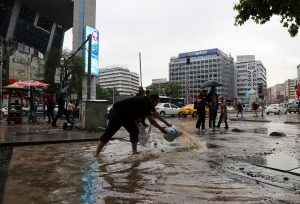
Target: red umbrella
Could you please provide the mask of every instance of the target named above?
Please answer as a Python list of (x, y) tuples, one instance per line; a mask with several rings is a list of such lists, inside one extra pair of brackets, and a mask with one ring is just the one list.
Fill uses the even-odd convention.
[(17, 82), (21, 87), (26, 88), (32, 87), (37, 88), (43, 88), (43, 89), (48, 87), (49, 85), (49, 84), (34, 80), (22, 81), (21, 80)]

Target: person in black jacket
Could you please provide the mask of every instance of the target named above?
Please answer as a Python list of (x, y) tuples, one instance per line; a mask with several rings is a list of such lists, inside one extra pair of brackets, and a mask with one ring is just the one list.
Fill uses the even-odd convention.
[(139, 131), (136, 121), (143, 116), (146, 115), (150, 123), (160, 130), (162, 133), (167, 134), (166, 130), (161, 126), (157, 123), (153, 116), (157, 117), (159, 119), (168, 126), (173, 126), (166, 121), (159, 118), (159, 113), (156, 112), (155, 107), (159, 100), (159, 96), (156, 94), (151, 94), (149, 97), (145, 96), (137, 96), (125, 99), (126, 100), (119, 101), (114, 104), (109, 113), (108, 119), (109, 121), (104, 133), (101, 135), (99, 143), (94, 157), (98, 157), (103, 148), (106, 144), (122, 126), (129, 132), (130, 140), (132, 147), (133, 154), (137, 154), (137, 146)]
[(202, 90), (198, 96), (197, 100), (195, 101), (194, 108), (198, 109), (197, 110), (198, 118), (196, 125), (196, 128), (199, 129), (201, 125), (202, 129), (205, 129), (205, 115), (206, 99), (206, 90)]
[(209, 93), (208, 94), (206, 98), (208, 103), (209, 111), (209, 127), (214, 129), (215, 127), (216, 120), (218, 108), (218, 96), (216, 92), (216, 87), (214, 86), (212, 86)]
[(66, 99), (65, 101), (66, 94), (68, 87), (65, 87), (62, 91), (58, 93), (56, 97), (56, 101), (58, 106), (58, 111), (56, 116), (52, 122), (52, 126), (55, 127), (57, 127), (56, 123), (59, 117), (62, 117), (60, 116), (65, 115), (67, 122), (69, 123), (71, 122), (66, 109)]

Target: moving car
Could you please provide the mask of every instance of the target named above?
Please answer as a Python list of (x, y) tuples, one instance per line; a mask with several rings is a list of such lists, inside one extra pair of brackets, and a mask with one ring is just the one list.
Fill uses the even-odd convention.
[(184, 117), (186, 117), (188, 115), (192, 115), (192, 117), (198, 116), (197, 115), (197, 111), (198, 110), (194, 109), (194, 104), (189, 104), (181, 108), (180, 109), (180, 114)]
[(169, 115), (173, 116), (176, 115), (180, 116), (180, 108), (173, 104), (167, 103), (160, 103), (155, 107), (157, 112), (160, 113), (161, 116)]
[[(184, 117), (186, 117), (188, 115), (192, 115), (192, 117), (198, 116), (197, 115), (197, 111), (194, 107), (194, 104), (189, 104), (181, 108), (180, 109), (180, 114)], [(205, 108), (205, 114), (208, 115), (209, 113), (209, 109), (207, 105)]]
[(270, 104), (266, 109), (265, 111), (268, 116), (270, 112), (271, 113), (278, 114), (278, 115), (282, 113), (286, 114), (287, 112), (287, 108), (283, 107), (285, 106), (281, 104)]

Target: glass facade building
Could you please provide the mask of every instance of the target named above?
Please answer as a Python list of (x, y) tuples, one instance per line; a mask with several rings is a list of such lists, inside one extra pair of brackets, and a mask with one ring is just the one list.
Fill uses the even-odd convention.
[(37, 0), (0, 0), (0, 47), (2, 47), (2, 79), (1, 81), (3, 85), (19, 80), (27, 80), (31, 79), (40, 80), (44, 80), (44, 62), (42, 62), (44, 54), (51, 49), (62, 49), (64, 37), (64, 32), (73, 26), (73, 0), (45, 0), (41, 1)]
[[(229, 55), (226, 54), (216, 47), (215, 49), (202, 50), (198, 51), (185, 53), (181, 53), (176, 57), (171, 57), (169, 65), (169, 78), (170, 82), (177, 83), (181, 88), (178, 94), (180, 97), (185, 98), (187, 103), (192, 103), (196, 97), (202, 89), (201, 85), (206, 81), (213, 80), (221, 83), (223, 86), (217, 88), (217, 92), (220, 96), (224, 96), (228, 100), (232, 100), (234, 96), (234, 65), (233, 58)], [(190, 60), (191, 63), (187, 64), (187, 56)], [(210, 88), (204, 88), (208, 90)]]

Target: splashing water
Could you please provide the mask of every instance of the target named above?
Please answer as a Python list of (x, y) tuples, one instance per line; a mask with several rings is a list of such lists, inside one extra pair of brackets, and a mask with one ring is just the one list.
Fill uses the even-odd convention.
[(178, 138), (179, 141), (187, 141), (189, 145), (189, 148), (196, 149), (200, 148), (199, 147), (199, 144), (191, 137), (185, 132), (181, 130), (180, 131), (181, 133)]

